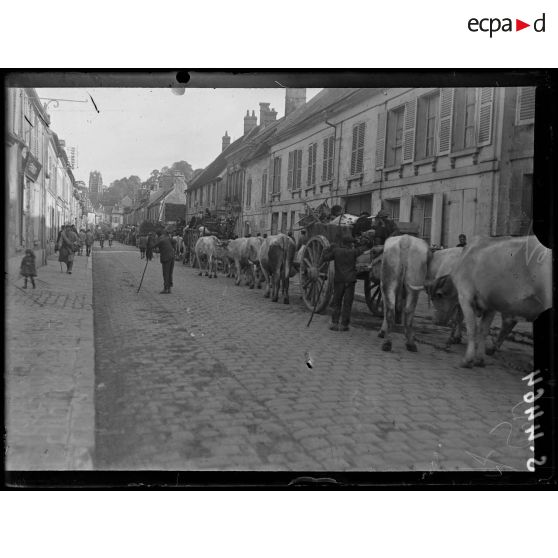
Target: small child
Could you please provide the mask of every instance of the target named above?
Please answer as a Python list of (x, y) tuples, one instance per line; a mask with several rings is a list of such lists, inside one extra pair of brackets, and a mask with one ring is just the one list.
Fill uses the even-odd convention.
[(21, 267), (20, 272), (24, 279), (24, 287), (22, 288), (27, 288), (27, 283), (29, 277), (30, 279), (34, 290), (36, 287), (34, 279), (37, 275), (36, 268), (35, 255), (32, 249), (27, 249), (21, 263)]

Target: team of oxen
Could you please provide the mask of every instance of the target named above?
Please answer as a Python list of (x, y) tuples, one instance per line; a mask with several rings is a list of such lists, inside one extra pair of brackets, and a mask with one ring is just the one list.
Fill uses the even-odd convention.
[[(464, 323), (467, 331), (467, 345), (462, 367), (484, 366), (484, 354), (491, 354), (499, 347), (520, 318), (532, 321), (541, 313), (552, 306), (552, 250), (545, 248), (535, 236), (486, 238), (476, 237), (466, 246), (432, 251), (424, 240), (409, 235), (401, 235), (386, 239), (381, 258), (380, 281), (384, 307), (384, 317), (379, 336), (383, 338), (382, 349), (389, 352), (392, 347), (392, 334), (397, 314), (400, 313), (406, 339), (406, 348), (410, 351), (417, 351), (413, 326), (413, 321), (419, 294), (425, 289), (434, 307), (434, 324), (452, 326), (448, 344), (460, 342)], [(289, 304), (289, 282), (296, 272), (294, 263), (295, 243), (287, 234), (277, 234), (265, 238), (252, 237), (223, 241), (214, 236), (200, 236), (194, 248), (200, 267), (200, 276), (203, 272), (210, 277), (216, 277), (217, 262), (221, 261), (228, 276), (234, 276), (236, 284), (240, 285), (242, 273), (246, 273), (246, 282), (252, 288), (265, 280), (267, 288), (264, 296), (278, 302), (280, 289), (284, 303)], [(489, 347), (485, 345), (490, 326), (497, 312), (502, 315), (502, 326), (498, 338)]]
[(261, 288), (262, 279), (266, 284), (265, 297), (271, 297), (274, 302), (278, 301), (280, 289), (285, 304), (289, 304), (289, 283), (295, 272), (293, 264), (295, 252), (295, 241), (286, 234), (279, 234), (266, 237), (246, 237), (229, 240), (221, 240), (212, 235), (200, 236), (195, 245), (195, 256), (199, 266), (199, 275), (205, 274), (210, 277), (217, 277), (217, 266), (220, 261), (227, 276), (235, 278), (235, 284), (239, 285), (244, 274), (248, 285), (252, 288), (256, 287)]

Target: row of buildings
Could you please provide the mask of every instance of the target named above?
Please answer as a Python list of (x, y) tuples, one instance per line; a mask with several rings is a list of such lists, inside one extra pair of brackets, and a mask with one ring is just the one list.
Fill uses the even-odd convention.
[(170, 171), (169, 173), (161, 175), (152, 190), (143, 188), (139, 190), (133, 203), (129, 204), (126, 198), (121, 201), (122, 213), (122, 224), (126, 226), (140, 226), (144, 221), (170, 223), (182, 222), (185, 216), (187, 184), (183, 173), (178, 171)]
[(6, 129), (5, 138), (6, 162), (7, 254), (9, 271), (13, 271), (25, 249), (30, 248), (34, 249), (39, 263), (46, 263), (46, 257), (53, 252), (58, 230), (64, 223), (73, 223), (79, 228), (95, 219), (85, 183), (76, 182), (64, 143), (50, 127), (50, 118), (35, 89), (14, 87), (6, 89)]
[(397, 221), (417, 223), (422, 237), (432, 244), (450, 246), (457, 244), (459, 234), (506, 235), (525, 234), (530, 226), (532, 207), (535, 94), (534, 87), (470, 87), (466, 88), (326, 88), (306, 103), (306, 89), (286, 89), (285, 116), (279, 119), (268, 103), (260, 103), (259, 119), (253, 110), (244, 116), (244, 135), (232, 142), (227, 132), (222, 139), (221, 153), (187, 186), (186, 220), (205, 211), (233, 214), (237, 219), (237, 235), (297, 231), (301, 213), (324, 202), (345, 207), (347, 212), (357, 215), (364, 211), (374, 214), (382, 207)]

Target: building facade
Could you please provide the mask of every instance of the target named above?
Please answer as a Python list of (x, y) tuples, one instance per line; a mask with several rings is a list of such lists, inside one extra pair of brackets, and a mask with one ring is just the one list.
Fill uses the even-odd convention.
[(534, 88), (411, 88), (405, 89), (346, 89), (324, 90), (281, 122), (268, 141), (268, 154), (244, 161), (243, 218), (252, 230), (274, 234), (298, 229), (297, 223), (307, 204), (313, 208), (323, 202), (342, 205), (347, 212), (357, 215), (364, 211), (374, 214), (382, 207), (397, 221), (417, 223), (421, 237), (433, 245), (454, 246), (460, 235), (519, 235), (528, 232), (531, 215), (534, 127)]
[(5, 136), (6, 158), (6, 177), (7, 239), (6, 252), (9, 273), (14, 273), (25, 249), (32, 248), (36, 253), (38, 264), (44, 264), (48, 255), (54, 251), (54, 245), (59, 227), (66, 222), (75, 223), (80, 214), (79, 202), (74, 193), (74, 179), (65, 152), (56, 135), (50, 128), (50, 118), (34, 89), (11, 87), (6, 89), (6, 132)]

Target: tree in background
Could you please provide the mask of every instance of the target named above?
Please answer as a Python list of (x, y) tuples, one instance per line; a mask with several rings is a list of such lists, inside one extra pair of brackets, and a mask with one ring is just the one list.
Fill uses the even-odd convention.
[(185, 161), (181, 160), (183, 161), (176, 162), (172, 164), (171, 169), (173, 171), (180, 171), (185, 177), (186, 181), (190, 180), (194, 173), (194, 171), (191, 165)]

